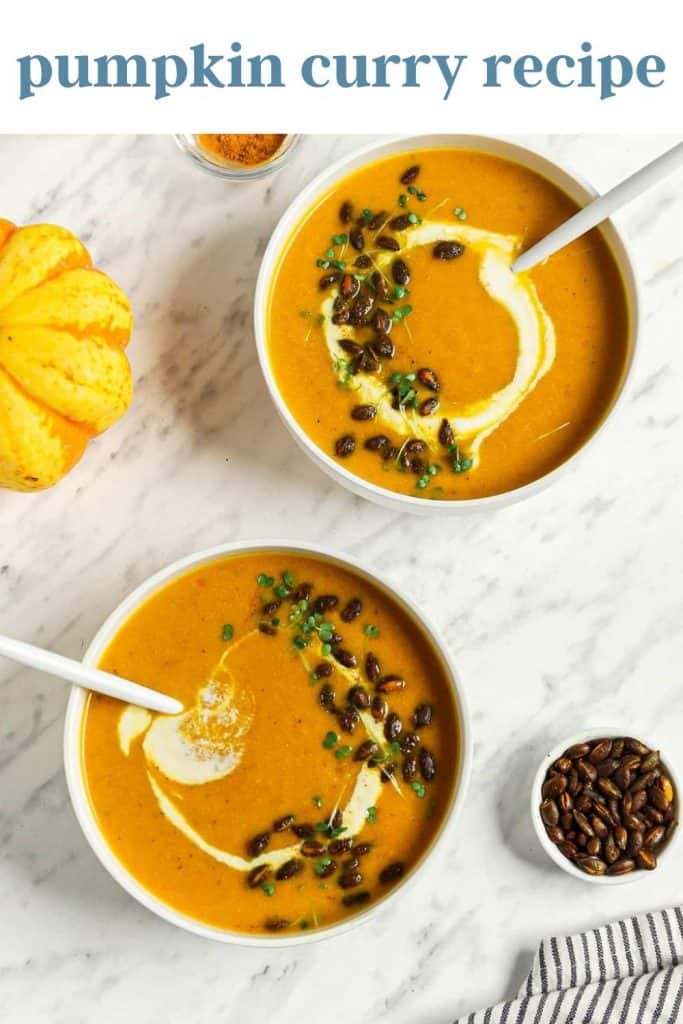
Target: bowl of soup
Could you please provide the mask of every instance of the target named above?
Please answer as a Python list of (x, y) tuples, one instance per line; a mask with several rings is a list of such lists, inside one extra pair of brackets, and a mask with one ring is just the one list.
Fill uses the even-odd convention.
[(558, 477), (589, 448), (623, 398), (633, 368), (638, 326), (638, 287), (626, 244), (616, 226), (608, 221), (525, 274), (511, 271), (515, 259), (596, 195), (592, 187), (542, 155), (503, 140), (474, 136), (420, 136), (380, 143), (341, 161), (319, 175), (292, 203), (275, 229), (264, 256), (255, 295), (255, 330), (260, 363), (275, 406), (294, 438), (319, 467), (356, 494), (393, 508), (434, 515), (503, 505), (532, 495)]
[(264, 542), (221, 546), (180, 560), (142, 584), (109, 617), (87, 650), (84, 661), (173, 695), (184, 704), (181, 715), (164, 716), (74, 687), (65, 724), (65, 765), (71, 799), (83, 831), (103, 866), (134, 898), (167, 921), (207, 938), (248, 945), (297, 943), (334, 935), (371, 916), (418, 874), (462, 805), (471, 766), (470, 728), (461, 682), (442, 640), (410, 598), (353, 559), (302, 545)]

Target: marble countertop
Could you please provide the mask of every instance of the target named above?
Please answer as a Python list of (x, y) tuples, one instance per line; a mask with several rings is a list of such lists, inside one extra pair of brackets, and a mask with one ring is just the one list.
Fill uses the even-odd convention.
[[(182, 554), (227, 540), (278, 535), (344, 548), (409, 586), (446, 635), (464, 676), (476, 734), (471, 791), (459, 825), (419, 882), (370, 924), (333, 941), (274, 952), (221, 946), (200, 940), (157, 919), (127, 896), (96, 862), (71, 812), (62, 769), (61, 740), (67, 689), (34, 673), (0, 662), (0, 1016), (5, 1024), (210, 1021), (295, 1023), (320, 1010), (328, 1021), (440, 1024), (515, 991), (541, 935), (593, 926), (617, 916), (681, 901), (680, 853), (638, 884), (604, 889), (575, 881), (550, 863), (532, 833), (527, 811), (530, 777), (547, 747), (582, 727), (619, 722), (681, 756), (683, 635), (683, 459), (681, 301), (683, 286), (683, 182), (679, 176), (636, 204), (624, 215), (644, 284), (644, 345), (636, 386), (621, 415), (579, 469), (533, 500), (505, 511), (438, 522), (397, 515), (352, 497), (312, 466), (289, 439), (266, 396), (250, 330), (252, 293), (259, 259), (280, 212), (313, 173), (366, 139), (330, 136), (305, 139), (291, 164), (272, 180), (234, 186), (204, 176), (176, 151), (169, 137), (0, 137), (3, 215), (19, 222), (52, 220), (75, 230), (132, 297), (138, 321), (130, 353), (138, 386), (133, 407), (56, 489), (35, 496), (3, 492), (0, 498), (0, 620), (2, 631), (78, 658), (105, 616), (135, 584)], [(674, 142), (663, 136), (545, 136), (528, 139), (606, 188)]]

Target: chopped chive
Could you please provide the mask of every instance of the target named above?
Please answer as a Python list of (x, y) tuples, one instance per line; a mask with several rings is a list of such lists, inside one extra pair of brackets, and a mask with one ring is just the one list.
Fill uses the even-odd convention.
[(426, 790), (423, 784), (418, 781), (415, 781), (410, 784), (412, 789), (420, 799), (424, 798), (426, 794)]
[(380, 635), (380, 629), (376, 625), (372, 624), (366, 624), (363, 628), (363, 633), (367, 636), (372, 637), (376, 637)]
[(366, 812), (366, 821), (370, 824), (376, 824), (377, 820), (378, 810), (376, 806), (370, 806)]
[(234, 627), (230, 624), (224, 624), (222, 628), (222, 638), (224, 641), (228, 641), (232, 639), (234, 635)]
[(340, 760), (345, 758), (349, 756), (352, 752), (353, 748), (349, 745), (343, 745), (335, 750), (335, 757)]
[(262, 886), (262, 889), (266, 896), (270, 897), (273, 896), (276, 890), (274, 885), (270, 883), (267, 883)]
[(338, 735), (332, 731), (328, 731), (323, 741), (323, 747), (326, 749), (331, 749), (335, 746), (338, 741)]
[(262, 587), (272, 587), (274, 582), (274, 578), (263, 573), (258, 575), (257, 580), (258, 585)]

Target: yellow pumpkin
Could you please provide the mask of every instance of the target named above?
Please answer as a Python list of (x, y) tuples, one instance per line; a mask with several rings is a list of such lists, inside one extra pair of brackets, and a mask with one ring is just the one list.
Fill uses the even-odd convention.
[(0, 218), (0, 486), (27, 492), (52, 486), (80, 459), (90, 439), (108, 428), (125, 413), (132, 396), (132, 373), (124, 351), (132, 331), (132, 314), (128, 298), (108, 276), (94, 268), (88, 251), (70, 231), (50, 224), (20, 227)]

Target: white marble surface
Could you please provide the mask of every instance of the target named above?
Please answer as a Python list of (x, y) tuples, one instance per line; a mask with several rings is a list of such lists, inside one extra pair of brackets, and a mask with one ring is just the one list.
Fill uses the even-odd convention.
[[(19, 221), (53, 220), (81, 233), (99, 261), (132, 295), (138, 322), (130, 352), (138, 385), (134, 406), (122, 422), (93, 446), (78, 468), (54, 490), (33, 496), (3, 492), (0, 498), (0, 629), (78, 657), (104, 617), (132, 586), (182, 553), (226, 540), (279, 534), (339, 546), (381, 567), (413, 590), (445, 632), (465, 676), (475, 727), (475, 763), (470, 795), (460, 826), (422, 879), (375, 923), (332, 942), (275, 952), (217, 946), (175, 930), (135, 904), (96, 863), (70, 811), (60, 758), (65, 689), (47, 679), (0, 663), (0, 1018), (4, 1022), (240, 1022), (323, 1020), (439, 1024), (514, 990), (541, 934), (592, 926), (619, 915), (681, 900), (681, 852), (639, 884), (605, 890), (577, 882), (557, 870), (538, 848), (527, 817), (529, 777), (546, 745), (583, 726), (621, 720), (633, 731), (654, 737), (679, 759), (683, 718), (682, 398), (683, 180), (671, 181), (625, 215), (645, 282), (643, 354), (636, 389), (623, 414), (578, 472), (531, 502), (500, 513), (435, 523), (398, 516), (351, 497), (305, 461), (275, 417), (258, 370), (251, 330), (251, 298), (259, 257), (280, 211), (313, 172), (361, 140), (329, 136), (305, 141), (292, 164), (272, 181), (234, 187), (204, 176), (179, 155), (168, 137), (0, 138), (1, 214)], [(603, 189), (667, 147), (668, 137), (563, 137), (529, 140), (568, 160)]]

